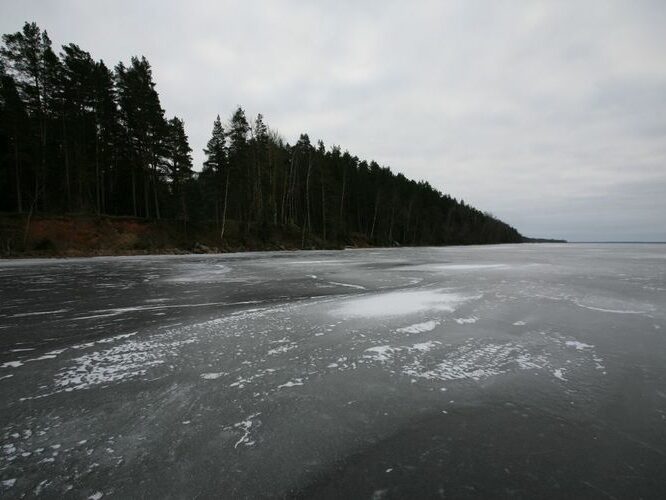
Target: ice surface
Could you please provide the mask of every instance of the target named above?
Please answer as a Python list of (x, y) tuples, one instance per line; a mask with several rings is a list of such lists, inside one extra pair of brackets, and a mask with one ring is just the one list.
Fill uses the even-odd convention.
[[(142, 257), (0, 263), (0, 316), (3, 321), (0, 339), (0, 473), (5, 483), (0, 484), (2, 498), (106, 495), (122, 498), (158, 496), (216, 496), (221, 490), (238, 497), (284, 496), (325, 497), (339, 485), (368, 498), (377, 487), (393, 497), (437, 496), (440, 486), (452, 496), (465, 496), (469, 484), (484, 486), (493, 477), (492, 491), (510, 491), (520, 479), (521, 488), (529, 488), (531, 477), (584, 489), (562, 491), (563, 496), (587, 497), (591, 492), (570, 476), (605, 486), (613, 496), (654, 496), (646, 486), (658, 484), (666, 452), (663, 430), (666, 402), (660, 382), (664, 378), (666, 275), (661, 267), (666, 247), (607, 247), (514, 245), (490, 247), (387, 249), (204, 256)], [(466, 476), (464, 471), (483, 471), (483, 478)], [(602, 471), (619, 471), (609, 483)], [(537, 497), (538, 490), (523, 490), (525, 496)], [(465, 456), (466, 470), (460, 470), (459, 456)]]

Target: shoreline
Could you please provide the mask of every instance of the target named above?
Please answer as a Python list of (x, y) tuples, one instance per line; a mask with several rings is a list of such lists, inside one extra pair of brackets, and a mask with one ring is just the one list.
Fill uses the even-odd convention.
[(165, 219), (156, 220), (125, 216), (74, 214), (65, 215), (0, 213), (0, 259), (45, 258), (75, 258), (80, 257), (208, 254), (262, 251), (337, 250), (348, 248), (368, 248), (460, 246), (517, 243), (556, 242), (550, 240), (525, 238), (517, 239), (481, 234), (464, 233), (438, 237), (434, 241), (426, 239), (416, 244), (401, 245), (400, 242), (377, 237), (373, 238), (361, 232), (341, 230), (324, 239), (312, 233), (306, 235), (301, 227), (293, 225), (286, 226), (250, 224), (228, 219), (224, 239), (220, 241), (220, 230), (212, 220), (196, 223), (181, 220)]

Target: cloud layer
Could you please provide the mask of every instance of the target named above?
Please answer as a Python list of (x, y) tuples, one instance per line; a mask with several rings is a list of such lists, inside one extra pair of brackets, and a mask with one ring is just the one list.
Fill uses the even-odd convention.
[(373, 159), (412, 178), (428, 180), (434, 186), (502, 218), (527, 235), (584, 240), (666, 240), (666, 2), (493, 2), (489, 1), (429, 2), (283, 2), (41, 1), (21, 0), (0, 5), (0, 27), (3, 33), (17, 31), (25, 20), (35, 21), (49, 32), (56, 45), (73, 41), (111, 65), (140, 53), (151, 61), (166, 113), (184, 118), (198, 166), (216, 113), (226, 117), (241, 103), (251, 116), (259, 112), (291, 142), (303, 131), (329, 145), (337, 144), (362, 158)]

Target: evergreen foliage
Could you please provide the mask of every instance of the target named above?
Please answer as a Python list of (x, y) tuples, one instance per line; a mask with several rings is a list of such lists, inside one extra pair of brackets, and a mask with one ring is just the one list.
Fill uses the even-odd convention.
[(327, 149), (321, 140), (314, 145), (306, 133), (292, 146), (267, 126), (261, 113), (250, 122), (241, 106), (235, 110), (225, 126), (219, 116), (213, 122), (211, 137), (204, 150), (206, 158), (200, 173), (195, 172), (183, 119), (165, 117), (148, 60), (134, 56), (127, 65), (119, 62), (112, 70), (73, 43), (63, 47), (59, 55), (53, 51), (48, 34), (33, 23), (26, 23), (20, 32), (4, 35), (0, 56), (0, 211), (25, 213), (127, 215), (152, 219), (164, 218), (202, 225), (215, 225), (222, 243), (231, 223), (239, 234), (265, 240), (278, 230), (299, 231), (303, 246), (345, 244), (360, 240), (380, 245), (424, 245), (519, 242), (523, 237), (510, 226), (431, 187), (427, 182), (415, 182), (372, 161), (364, 161), (335, 145)]

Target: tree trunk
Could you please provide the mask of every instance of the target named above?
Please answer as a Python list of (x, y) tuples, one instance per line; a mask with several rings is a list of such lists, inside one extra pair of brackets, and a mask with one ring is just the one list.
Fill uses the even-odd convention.
[(271, 194), (271, 206), (273, 226), (277, 226), (277, 186), (275, 180), (276, 179), (275, 172), (275, 168), (273, 164), (273, 149), (269, 143), (268, 150), (268, 179), (269, 187)]
[(71, 211), (71, 190), (70, 183), (71, 185), (70, 174), (70, 161), (68, 144), (66, 123), (63, 115), (63, 144), (65, 164), (66, 195), (67, 211)]
[(282, 204), (282, 214), (283, 224), (291, 221), (291, 210), (290, 195), (292, 188), (292, 180), (294, 168), (294, 155), (292, 151), (292, 157), (290, 163), (289, 169), (284, 179), (284, 184)]
[(408, 239), (409, 235), (409, 230), (411, 219), (411, 214), (414, 201), (412, 197), (409, 204), (407, 217), (406, 226), (403, 235), (403, 240), (405, 243)]
[[(42, 118), (41, 135), (41, 172), (36, 175), (36, 179), (39, 179), (41, 173), (42, 181), (42, 186), (45, 186), (46, 172), (46, 140), (47, 142), (46, 133), (46, 125)], [(35, 191), (35, 196), (37, 199), (37, 194), (41, 189), (40, 185), (39, 180), (36, 180)], [(45, 208), (46, 201), (42, 200), (44, 210)]]
[(377, 217), (379, 200), (380, 196), (380, 192), (378, 192), (376, 197), (372, 227), (371, 225), (370, 239), (372, 240), (374, 236), (374, 233)]
[(160, 208), (157, 190), (157, 177), (155, 172), (153, 175), (153, 191), (155, 208), (156, 218), (157, 219), (159, 220), (161, 218), (160, 213)]
[(23, 243), (24, 249), (27, 243), (28, 238), (30, 229), (31, 219), (37, 204), (41, 190), (37, 190), (35, 193), (34, 198), (29, 211), (26, 222), (24, 233)]
[(263, 206), (262, 174), (261, 163), (259, 156), (255, 151), (255, 160), (256, 176), (255, 189), (256, 211), (257, 221), (261, 223), (264, 219)]
[(346, 181), (346, 169), (343, 165), (343, 176), (341, 193), (340, 206), (339, 216), (341, 220), (343, 218), (344, 204), (345, 193)]
[(321, 187), (322, 209), (322, 236), (324, 241), (326, 241), (326, 222), (325, 201), (325, 197), (324, 180), (323, 173), (322, 171), (321, 180)]
[(388, 237), (389, 245), (393, 246), (393, 236), (392, 232), (393, 232), (394, 217), (395, 205), (395, 200), (392, 204), (391, 211), (391, 215), (389, 229)]
[(15, 181), (16, 189), (17, 203), (18, 213), (23, 213), (22, 198), (20, 176), (20, 168), (19, 153), (17, 133), (15, 131), (14, 144), (14, 150), (15, 172)]
[(226, 178), (225, 189), (224, 202), (222, 218), (222, 223), (220, 235), (221, 244), (223, 244), (224, 237), (225, 227), (227, 212), (228, 190), (229, 184), (229, 171), (227, 171)]
[[(38, 120), (40, 135), (40, 156), (41, 172), (35, 172), (35, 197), (33, 205), (36, 205), (38, 198), (38, 194), (40, 190), (39, 180), (40, 174), (45, 182), (46, 175), (46, 146), (47, 142), (46, 123), (44, 115), (44, 111), (41, 86), (38, 77), (34, 75), (35, 84), (37, 89), (38, 111), (39, 116)], [(45, 209), (45, 199), (43, 202)], [(45, 185), (44, 181), (41, 185)]]
[(133, 208), (134, 217), (138, 217), (137, 207), (136, 186), (136, 178), (135, 171), (134, 167), (131, 167), (132, 194)]
[(188, 210), (187, 212), (186, 196), (185, 191), (184, 185), (179, 183), (179, 192), (180, 196), (181, 206), (182, 215), (184, 223), (184, 230), (187, 235)]
[(304, 244), (306, 232), (309, 233), (310, 229), (310, 211), (309, 188), (309, 183), (312, 163), (311, 158), (311, 153), (309, 153), (308, 158), (308, 167), (306, 175), (305, 193), (306, 201), (306, 214), (305, 219), (303, 224), (302, 237), (302, 242), (301, 247), (304, 248)]
[(146, 219), (150, 217), (149, 202), (149, 183), (150, 179), (144, 170), (143, 182), (144, 192), (144, 207), (145, 211), (144, 215)]
[(296, 164), (294, 158), (292, 158), (293, 166), (290, 170), (290, 175), (291, 175), (289, 188), (288, 195), (288, 221), (292, 223), (297, 223), (296, 202), (296, 188), (298, 176), (298, 168)]
[(283, 186), (281, 198), (280, 220), (283, 225), (286, 223), (285, 210), (286, 205), (287, 189), (288, 183), (289, 171), (287, 171), (283, 177)]
[(306, 177), (306, 226), (309, 234), (311, 230), (311, 224), (310, 203), (310, 195), (309, 186), (311, 173), (312, 161), (312, 156), (311, 151), (308, 156), (308, 167)]
[(84, 185), (83, 176), (84, 174), (83, 155), (81, 152), (81, 145), (77, 144), (75, 148), (76, 157), (77, 161), (77, 173), (78, 195), (79, 202), (77, 207), (79, 210), (85, 207), (87, 210), (88, 206), (87, 200), (84, 202)]
[(101, 211), (101, 196), (100, 179), (99, 156), (99, 141), (98, 132), (95, 135), (95, 168), (96, 200), (96, 207), (97, 215), (99, 215)]
[(143, 206), (144, 212), (143, 216), (147, 219), (151, 218), (150, 217), (150, 184), (149, 186), (150, 180), (150, 176), (148, 171), (147, 173), (145, 167), (143, 170)]
[(216, 195), (215, 204), (215, 227), (219, 232), (220, 228), (220, 224), (219, 197), (219, 191), (217, 197)]

